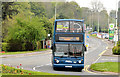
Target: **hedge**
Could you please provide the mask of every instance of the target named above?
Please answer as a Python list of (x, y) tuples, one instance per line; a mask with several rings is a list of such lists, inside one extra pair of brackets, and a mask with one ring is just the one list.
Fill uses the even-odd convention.
[(33, 45), (33, 44), (29, 42), (23, 43), (18, 42), (20, 43), (2, 43), (2, 51), (9, 52), (10, 50), (10, 52), (23, 51), (32, 51), (37, 49), (37, 50), (41, 49), (41, 44), (42, 43), (38, 42)]
[(120, 41), (118, 41), (117, 44), (117, 46), (114, 46), (112, 50), (113, 54), (115, 54), (120, 55)]

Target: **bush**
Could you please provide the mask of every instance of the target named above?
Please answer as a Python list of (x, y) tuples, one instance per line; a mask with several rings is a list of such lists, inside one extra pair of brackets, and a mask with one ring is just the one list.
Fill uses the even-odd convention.
[(9, 49), (9, 44), (7, 43), (2, 43), (2, 51), (3, 51), (7, 52)]
[(118, 47), (120, 47), (120, 41), (118, 41), (117, 44)]
[(102, 29), (101, 32), (103, 32), (108, 33), (108, 29)]
[(33, 45), (30, 43), (22, 43), (18, 42), (20, 43), (8, 43), (10, 44), (6, 43), (2, 43), (2, 51), (8, 52), (12, 52), (11, 51), (13, 52), (20, 51), (32, 51), (33, 49)]
[(120, 55), (120, 47), (116, 46), (114, 46), (112, 50), (113, 54), (115, 54)]

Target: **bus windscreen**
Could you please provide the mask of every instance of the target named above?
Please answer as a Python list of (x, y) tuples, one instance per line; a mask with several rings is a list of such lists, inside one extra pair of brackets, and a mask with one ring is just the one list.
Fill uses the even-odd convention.
[(55, 51), (55, 53), (54, 51), (55, 56), (72, 56), (70, 57), (75, 56), (83, 56), (82, 47), (84, 47), (80, 44), (55, 44), (55, 48), (56, 46)]
[(83, 32), (83, 23), (79, 21), (57, 21), (56, 28), (56, 32), (68, 32), (75, 33), (79, 33)]

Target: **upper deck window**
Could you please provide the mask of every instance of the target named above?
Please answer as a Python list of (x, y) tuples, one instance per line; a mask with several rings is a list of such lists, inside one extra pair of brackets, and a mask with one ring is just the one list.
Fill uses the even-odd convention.
[(66, 32), (75, 33), (79, 33), (83, 32), (83, 23), (79, 21), (58, 21), (56, 25), (56, 32)]

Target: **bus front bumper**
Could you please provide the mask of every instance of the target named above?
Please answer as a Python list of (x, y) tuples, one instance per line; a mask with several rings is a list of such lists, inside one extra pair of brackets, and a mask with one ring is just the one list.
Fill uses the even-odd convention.
[(84, 68), (84, 64), (53, 64), (53, 67), (56, 68), (79, 68), (83, 69)]

